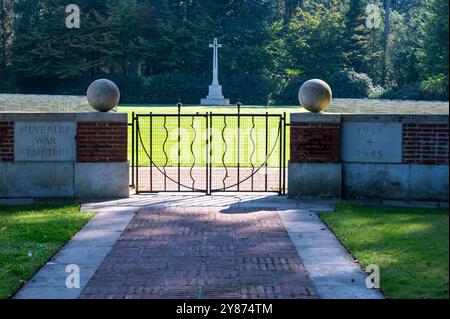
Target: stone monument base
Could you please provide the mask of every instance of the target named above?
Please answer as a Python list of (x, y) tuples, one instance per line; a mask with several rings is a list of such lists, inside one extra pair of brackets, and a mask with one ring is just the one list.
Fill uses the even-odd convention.
[(201, 105), (208, 106), (228, 106), (230, 105), (230, 101), (229, 99), (221, 98), (211, 98), (207, 97), (206, 99), (201, 99)]
[(209, 93), (206, 99), (202, 99), (201, 101), (201, 105), (210, 106), (226, 106), (230, 105), (230, 101), (229, 99), (225, 99), (222, 93), (222, 86), (220, 85), (214, 84), (209, 86)]

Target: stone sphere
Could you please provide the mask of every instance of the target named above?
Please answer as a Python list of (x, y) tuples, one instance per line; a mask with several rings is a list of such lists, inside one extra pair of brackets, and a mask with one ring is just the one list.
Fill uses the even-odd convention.
[(321, 80), (317, 79), (313, 79), (308, 81), (303, 84), (299, 91), (299, 96), (298, 94), (300, 104), (307, 110), (314, 113), (319, 113), (323, 111), (328, 107), (329, 107), (332, 101), (332, 91), (330, 86), (325, 82)]
[(100, 79), (93, 82), (89, 87), (87, 91), (87, 99), (89, 104), (95, 109), (101, 112), (108, 112), (115, 108), (118, 104), (120, 99), (120, 93), (119, 89), (115, 83), (109, 80), (105, 79)]

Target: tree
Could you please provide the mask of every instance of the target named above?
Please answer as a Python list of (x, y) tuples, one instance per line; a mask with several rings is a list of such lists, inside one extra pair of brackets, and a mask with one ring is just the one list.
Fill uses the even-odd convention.
[(305, 5), (304, 0), (284, 0), (284, 8), (286, 19), (290, 19), (295, 13), (298, 8), (303, 9), (305, 8)]
[(226, 71), (233, 73), (258, 74), (267, 74), (273, 67), (273, 59), (267, 48), (273, 39), (271, 35), (270, 28), (274, 21), (282, 17), (276, 16), (274, 2), (270, 0), (250, 0), (244, 2), (230, 1), (226, 8), (228, 13), (222, 23), (223, 31), (224, 35), (223, 39), (226, 44), (223, 50), (223, 61)]
[(449, 57), (449, 52), (448, 48), (449, 44), (449, 2), (446, 0), (431, 0), (428, 5), (428, 9), (425, 14), (425, 23), (421, 25), (421, 30), (424, 40), (421, 44), (421, 65), (426, 74), (433, 75), (445, 74), (448, 79)]
[[(93, 78), (107, 76), (130, 88), (141, 101), (146, 94), (158, 97), (151, 92), (155, 90), (164, 91), (173, 95), (183, 82), (198, 79), (198, 83), (185, 86), (184, 93), (191, 101), (196, 101), (209, 80), (211, 69), (211, 51), (207, 46), (215, 36), (224, 45), (220, 56), (221, 80), (241, 95), (252, 86), (263, 87), (264, 95), (271, 90), (273, 96), (282, 95), (295, 99), (298, 83), (311, 77), (321, 77), (329, 81), (341, 96), (368, 96), (373, 85), (383, 84), (389, 96), (411, 97), (416, 98), (417, 92), (436, 92), (425, 95), (432, 99), (448, 89), (448, 0), (370, 0), (371, 4), (385, 4), (385, 26), (371, 31), (366, 26), (368, 0), (225, 0), (221, 1), (201, 0), (76, 0), (82, 12), (80, 29), (66, 29), (65, 24), (67, 0), (0, 0), (0, 76), (2, 80), (10, 77), (9, 83), (16, 81), (26, 93), (33, 85), (36, 89), (31, 91), (41, 93), (44, 83), (55, 92), (82, 92)], [(163, 90), (164, 85), (176, 83), (172, 89)], [(384, 94), (382, 89), (376, 88), (375, 93)], [(71, 90), (78, 83), (80, 90)]]
[(157, 29), (155, 10), (149, 1), (123, 0), (117, 0), (108, 2), (106, 9), (107, 14), (103, 16), (98, 16), (98, 22), (102, 29), (110, 35), (107, 46), (111, 48), (106, 54), (109, 63), (108, 72), (122, 73), (124, 75), (137, 74), (140, 72), (139, 68), (152, 54), (155, 49), (151, 36)]
[(10, 47), (12, 40), (12, 21), (13, 17), (12, 10), (12, 0), (0, 0), (0, 52), (0, 79), (6, 81), (8, 80), (8, 66), (10, 55)]
[(389, 75), (391, 77), (396, 89), (405, 88), (410, 85), (416, 83), (420, 77), (418, 54), (419, 42), (419, 28), (421, 19), (419, 9), (415, 9), (412, 16), (398, 12), (394, 12), (393, 19), (397, 23), (394, 23), (391, 33), (391, 41), (390, 48), (392, 64), (391, 65), (392, 69)]
[(429, 87), (431, 85), (435, 86), (438, 95), (442, 98), (448, 98), (449, 90), (449, 4), (448, 0), (430, 0), (425, 9), (424, 18), (424, 22), (421, 26), (420, 31), (422, 39), (418, 54), (419, 56), (421, 72), (424, 85)]
[(128, 65), (136, 64), (145, 57), (146, 52), (152, 52), (152, 47), (144, 36), (147, 31), (144, 22), (153, 20), (151, 9), (132, 0), (111, 0), (107, 1), (87, 0), (79, 0), (82, 16), (80, 29), (67, 29), (65, 25), (65, 1), (58, 0), (48, 1), (34, 0), (33, 2), (19, 1), (16, 8), (21, 14), (16, 21), (15, 26), (17, 37), (13, 47), (14, 55), (14, 64), (17, 71), (27, 78), (38, 78), (59, 79), (72, 78), (110, 72), (128, 73)]
[(392, 0), (392, 9), (403, 14), (407, 14), (409, 15), (414, 11), (421, 8), (427, 0)]
[(343, 36), (345, 28), (343, 16), (341, 12), (334, 6), (328, 7), (319, 4), (310, 12), (300, 11), (288, 26), (286, 34), (286, 49), (290, 57), (290, 63), (292, 67), (299, 69), (301, 73), (312, 75), (317, 74), (325, 76), (334, 72), (343, 66), (344, 62), (342, 53), (343, 47)]
[(369, 62), (371, 58), (370, 48), (371, 44), (370, 33), (366, 25), (366, 7), (368, 3), (367, 1), (355, 0), (349, 0), (349, 3), (345, 13), (345, 22), (346, 26), (345, 35), (345, 58), (346, 56), (348, 66), (353, 68), (355, 71), (360, 72), (369, 73)]
[(94, 0), (79, 0), (82, 14), (81, 29), (67, 29), (65, 23), (66, 14), (65, 9), (65, 1), (58, 0), (48, 1), (37, 0), (31, 1), (17, 1), (16, 10), (21, 13), (15, 22), (15, 29), (16, 39), (12, 47), (14, 68), (23, 78), (33, 78), (56, 79), (72, 78), (86, 74), (92, 74), (107, 66), (109, 62), (108, 57), (111, 50), (110, 40), (114, 31), (106, 30), (98, 20), (105, 13), (105, 7), (102, 2)]
[(281, 91), (285, 90), (290, 97), (283, 102), (291, 103), (295, 100), (296, 92), (301, 82), (311, 78), (321, 78), (331, 83), (335, 76), (341, 70), (345, 69), (345, 58), (343, 52), (343, 43), (345, 28), (344, 17), (339, 8), (337, 1), (333, 1), (328, 7), (321, 4), (314, 4), (309, 11), (299, 10), (287, 25), (278, 23), (274, 26), (276, 35), (282, 39), (277, 45), (282, 47), (282, 49), (276, 48), (277, 52), (284, 52), (283, 54), (279, 54), (276, 60), (276, 64), (279, 69), (275, 73), (282, 74)]
[(390, 24), (392, 0), (385, 0), (385, 20), (384, 41), (384, 51), (382, 63), (382, 78), (381, 82), (384, 87), (386, 83), (388, 58), (389, 52), (388, 53), (389, 45), (389, 40), (391, 24)]

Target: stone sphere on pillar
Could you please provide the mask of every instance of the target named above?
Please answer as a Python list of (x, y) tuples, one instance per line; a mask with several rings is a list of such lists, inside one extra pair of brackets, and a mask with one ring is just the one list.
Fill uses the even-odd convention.
[(93, 82), (89, 87), (87, 91), (87, 98), (88, 102), (92, 107), (98, 111), (103, 112), (108, 112), (115, 108), (118, 104), (120, 99), (120, 93), (119, 89), (115, 83), (107, 79), (100, 79)]
[(308, 81), (303, 84), (299, 91), (298, 97), (301, 105), (307, 110), (314, 113), (319, 113), (323, 111), (330, 106), (333, 96), (331, 87), (327, 83), (322, 80), (317, 79), (313, 79)]

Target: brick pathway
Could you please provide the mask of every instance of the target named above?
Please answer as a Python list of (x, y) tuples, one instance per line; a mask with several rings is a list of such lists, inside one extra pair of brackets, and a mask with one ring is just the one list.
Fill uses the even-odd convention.
[(147, 299), (160, 298), (164, 299), (179, 298), (197, 299), (236, 298), (290, 299), (317, 298), (316, 293), (301, 260), (276, 211), (268, 209), (242, 208), (223, 209), (217, 208), (155, 208), (140, 211), (128, 226), (111, 252), (99, 268), (82, 293), (81, 298)]

